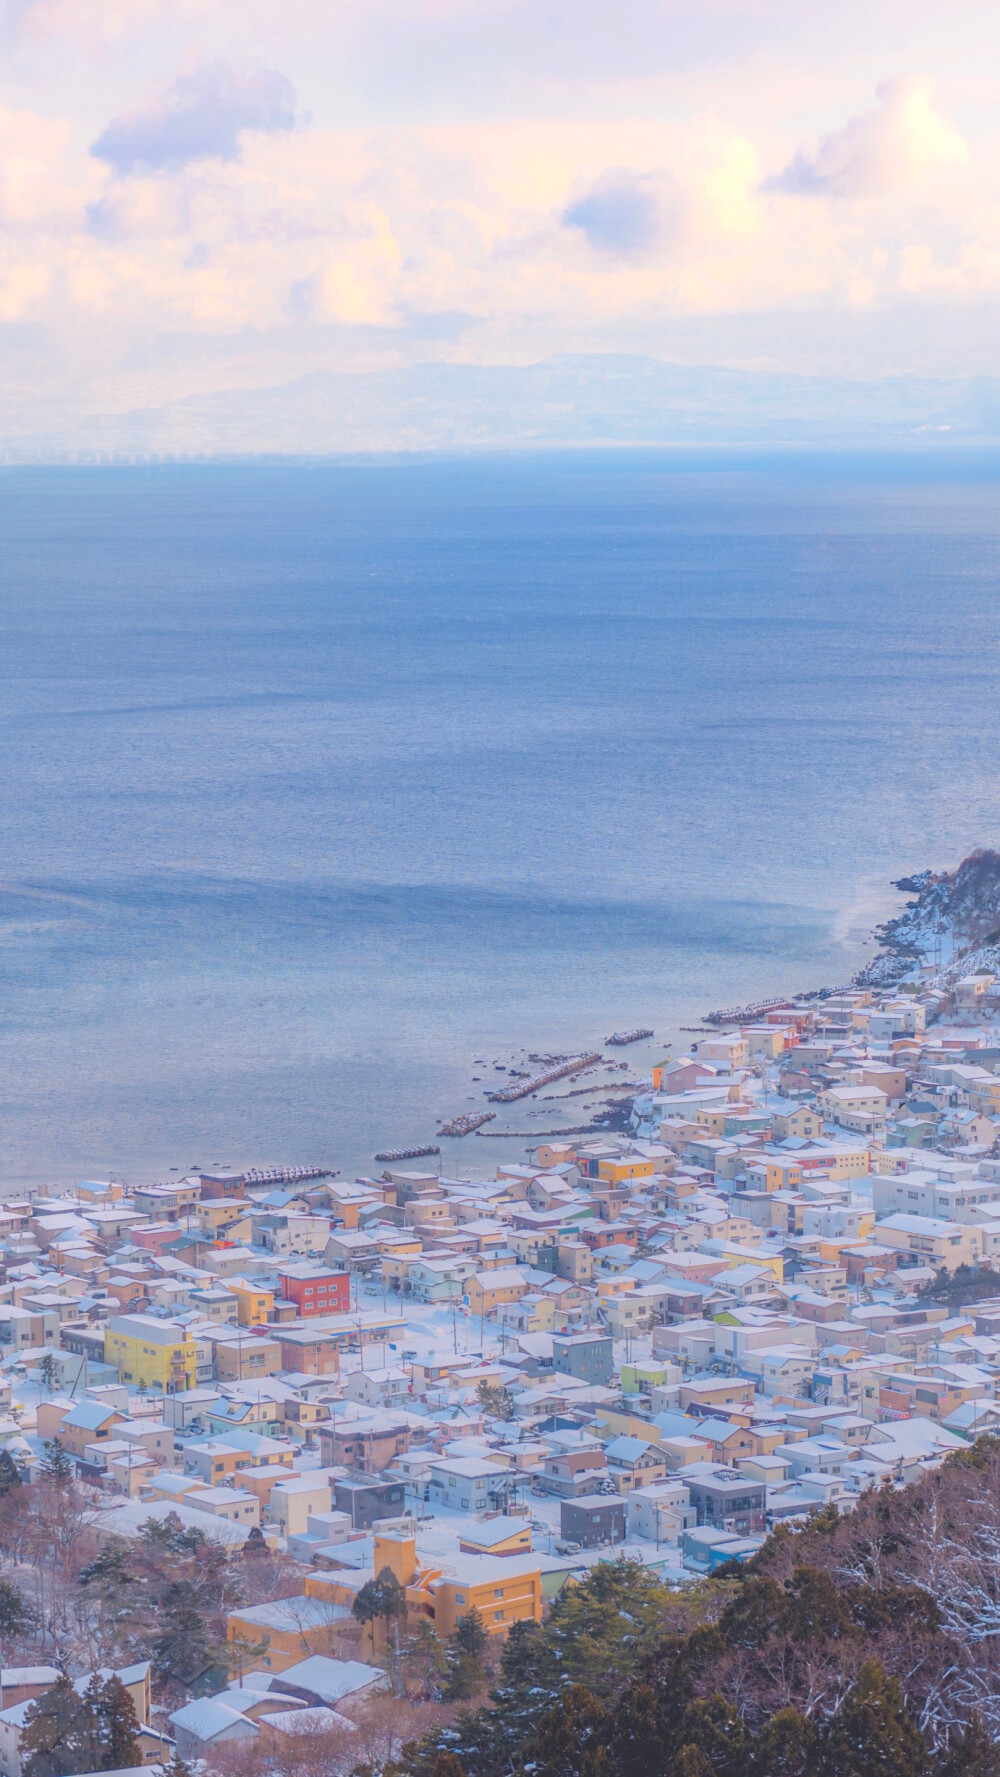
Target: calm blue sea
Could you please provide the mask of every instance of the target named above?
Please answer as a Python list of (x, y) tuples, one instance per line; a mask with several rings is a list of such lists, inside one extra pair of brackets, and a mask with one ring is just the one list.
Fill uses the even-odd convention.
[[(0, 475), (0, 1042), (0, 1175), (6, 1184), (118, 1173), (137, 1180), (196, 1164), (314, 1162), (369, 1169), (375, 1148), (431, 1138), (437, 1116), (471, 1108), (518, 1050), (564, 1050), (641, 1021), (666, 1038), (719, 1002), (847, 978), (874, 922), (896, 903), (887, 878), (1000, 839), (1000, 473), (991, 461), (682, 458), (651, 454), (373, 465), (2, 471)], [(447, 1147), (446, 1165), (481, 1170), (520, 1145), (473, 1138)]]

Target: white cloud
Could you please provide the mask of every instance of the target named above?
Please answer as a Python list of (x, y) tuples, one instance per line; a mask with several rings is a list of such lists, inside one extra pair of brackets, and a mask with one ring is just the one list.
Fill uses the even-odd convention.
[[(5, 80), (18, 96), (0, 115), (0, 217), (5, 233), (0, 323), (29, 317), (47, 332), (68, 382), (94, 387), (93, 363), (114, 366), (116, 405), (127, 403), (130, 376), (150, 399), (172, 393), (173, 366), (184, 351), (218, 366), (210, 342), (224, 342), (248, 381), (266, 381), (288, 366), (354, 365), (359, 349), (401, 359), (431, 353), (517, 361), (565, 350), (648, 350), (673, 356), (678, 338), (697, 339), (700, 357), (732, 362), (752, 330), (780, 364), (793, 321), (798, 358), (821, 367), (844, 316), (925, 309), (929, 354), (955, 337), (954, 314), (1000, 303), (1000, 155), (994, 118), (1000, 71), (981, 66), (975, 81), (885, 78), (892, 61), (860, 76), (857, 32), (839, 59), (795, 62), (772, 46), (789, 6), (778, 0), (729, 1), (728, 16), (767, 21), (752, 60), (642, 69), (628, 86), (621, 56), (602, 85), (590, 45), (586, 78), (544, 70), (525, 65), (543, 0), (258, 0), (35, 0), (22, 14)], [(427, 97), (426, 56), (461, 31), (460, 60), (493, 43), (504, 80), (481, 55), (481, 86), (455, 79), (448, 105)], [(372, 73), (373, 20), (423, 44), (397, 115), (383, 88), (402, 53), (396, 36)], [(695, 0), (654, 0), (696, 39)], [(73, 77), (48, 77), (63, 55)], [(576, 13), (586, 30), (597, 0)]]
[(867, 197), (897, 190), (938, 171), (964, 167), (969, 159), (968, 147), (960, 135), (931, 104), (932, 82), (920, 78), (899, 76), (878, 88), (879, 107), (854, 117), (840, 130), (822, 137), (814, 150), (799, 149), (781, 173), (766, 182), (768, 189), (800, 195), (825, 195), (844, 198)]

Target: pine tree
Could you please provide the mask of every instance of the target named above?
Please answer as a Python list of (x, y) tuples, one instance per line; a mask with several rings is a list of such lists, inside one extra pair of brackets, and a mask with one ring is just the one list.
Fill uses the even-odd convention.
[(208, 1663), (210, 1651), (208, 1630), (195, 1588), (188, 1580), (179, 1580), (167, 1587), (162, 1603), (162, 1628), (153, 1645), (153, 1663), (155, 1672), (160, 1679), (188, 1682), (198, 1676)]
[(766, 1777), (802, 1777), (814, 1767), (817, 1734), (815, 1724), (793, 1708), (786, 1708), (776, 1712), (770, 1719), (755, 1742), (753, 1750), (753, 1766)]
[(418, 1691), (421, 1698), (432, 1699), (438, 1696), (447, 1668), (445, 1649), (426, 1617), (418, 1617), (406, 1638), (402, 1650), (402, 1666), (405, 1677)]
[(60, 1487), (68, 1487), (72, 1482), (74, 1474), (73, 1464), (68, 1454), (56, 1440), (46, 1440), (43, 1444), (44, 1453), (40, 1465), (41, 1474), (50, 1484)]
[[(391, 1569), (387, 1565), (371, 1580), (366, 1582), (359, 1590), (352, 1604), (352, 1613), (361, 1624), (373, 1624), (378, 1617), (384, 1620), (387, 1640), (392, 1622), (404, 1616), (406, 1612), (405, 1593)], [(372, 1644), (374, 1652), (374, 1627), (372, 1633)]]
[(136, 1577), (133, 1571), (129, 1547), (124, 1538), (114, 1535), (109, 1537), (97, 1555), (79, 1571), (78, 1582), (81, 1586), (100, 1585), (102, 1589), (116, 1591), (135, 1582)]
[(4, 1497), (15, 1488), (22, 1484), (23, 1478), (20, 1470), (8, 1450), (4, 1449), (0, 1454), (0, 1498)]
[(433, 1769), (432, 1777), (466, 1777), (465, 1770), (455, 1753), (449, 1750), (443, 1750), (438, 1753)]
[(139, 1740), (139, 1725), (131, 1695), (117, 1675), (113, 1674), (102, 1686), (97, 1702), (101, 1756), (99, 1769), (115, 1771), (136, 1767), (143, 1762)]
[(447, 1651), (448, 1673), (442, 1692), (445, 1701), (461, 1701), (470, 1698), (483, 1688), (486, 1674), (484, 1657), (488, 1643), (488, 1636), (480, 1613), (474, 1606), (461, 1617), (448, 1641)]
[(684, 1716), (681, 1734), (682, 1744), (700, 1748), (713, 1772), (723, 1774), (732, 1773), (734, 1777), (746, 1767), (749, 1738), (739, 1713), (719, 1693), (706, 1698), (698, 1698), (689, 1705)]
[(477, 1400), (489, 1416), (508, 1422), (513, 1418), (514, 1406), (513, 1400), (508, 1390), (500, 1384), (484, 1379), (477, 1386)]
[(193, 1767), (188, 1763), (175, 1751), (170, 1760), (161, 1767), (161, 1777), (194, 1777)]
[(505, 1771), (514, 1766), (518, 1750), (536, 1729), (542, 1713), (554, 1703), (560, 1691), (560, 1670), (539, 1624), (523, 1619), (512, 1624), (503, 1646), (497, 1683), (491, 1694), (494, 1754), (497, 1768)]
[(271, 1556), (271, 1551), (259, 1526), (253, 1526), (250, 1531), (241, 1551), (242, 1557), (251, 1559)]
[(87, 1756), (92, 1749), (87, 1731), (86, 1710), (70, 1679), (63, 1673), (54, 1686), (29, 1705), (19, 1743), (19, 1748), (23, 1777), (69, 1777), (72, 1772), (94, 1769)]
[(813, 1566), (795, 1565), (788, 1587), (791, 1596), (782, 1617), (782, 1627), (798, 1643), (811, 1639), (824, 1639), (857, 1633), (852, 1623), (847, 1603), (838, 1591), (830, 1575)]
[(79, 1704), (74, 1736), (74, 1770), (96, 1771), (104, 1768), (101, 1703), (102, 1695), (102, 1680), (97, 1672), (91, 1674)]
[(585, 1686), (600, 1700), (616, 1695), (633, 1675), (637, 1659), (661, 1634), (665, 1606), (671, 1601), (669, 1592), (658, 1579), (633, 1561), (599, 1562), (584, 1584), (564, 1588), (553, 1606), (545, 1634), (565, 1678)]
[(55, 1386), (57, 1378), (57, 1369), (55, 1357), (51, 1351), (46, 1351), (39, 1363), (38, 1368), (39, 1377), (43, 1387), (47, 1393), (51, 1394)]
[(922, 1734), (907, 1711), (897, 1679), (887, 1676), (879, 1660), (873, 1659), (864, 1663), (854, 1684), (826, 1731), (818, 1765), (822, 1777), (921, 1777), (928, 1767), (927, 1750)]
[(27, 1628), (34, 1613), (18, 1587), (7, 1581), (0, 1578), (0, 1653), (5, 1652), (8, 1644)]
[(763, 1644), (781, 1621), (788, 1607), (787, 1595), (769, 1574), (751, 1574), (742, 1580), (734, 1594), (721, 1613), (718, 1625), (728, 1647), (754, 1648)]
[(530, 1746), (528, 1763), (547, 1777), (613, 1777), (614, 1765), (606, 1746), (608, 1723), (601, 1705), (586, 1687), (573, 1684), (556, 1706), (543, 1717), (536, 1735)]
[(681, 1747), (670, 1769), (670, 1777), (714, 1777), (712, 1767), (703, 1751), (697, 1745), (687, 1744)]
[(459, 1619), (451, 1639), (453, 1643), (460, 1652), (474, 1658), (481, 1659), (487, 1647), (489, 1638), (481, 1614), (474, 1605)]

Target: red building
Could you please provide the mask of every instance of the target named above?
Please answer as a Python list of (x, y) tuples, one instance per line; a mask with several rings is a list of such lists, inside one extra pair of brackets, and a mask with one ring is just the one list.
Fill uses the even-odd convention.
[(350, 1308), (350, 1279), (347, 1271), (334, 1271), (322, 1265), (303, 1262), (288, 1265), (279, 1271), (283, 1299), (294, 1303), (301, 1318), (313, 1315), (347, 1312)]

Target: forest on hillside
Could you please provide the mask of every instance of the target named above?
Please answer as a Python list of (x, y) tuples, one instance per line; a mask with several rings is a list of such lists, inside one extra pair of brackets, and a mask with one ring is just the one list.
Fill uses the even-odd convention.
[(801, 1529), (778, 1528), (753, 1560), (680, 1590), (666, 1587), (634, 1562), (601, 1563), (583, 1585), (566, 1587), (543, 1626), (516, 1624), (507, 1640), (489, 1699), (404, 1751), (397, 1769), (407, 1777), (503, 1777), (522, 1771), (536, 1777), (1000, 1777), (1000, 1440), (984, 1439), (907, 1488), (868, 1491), (850, 1516), (820, 1511)]

